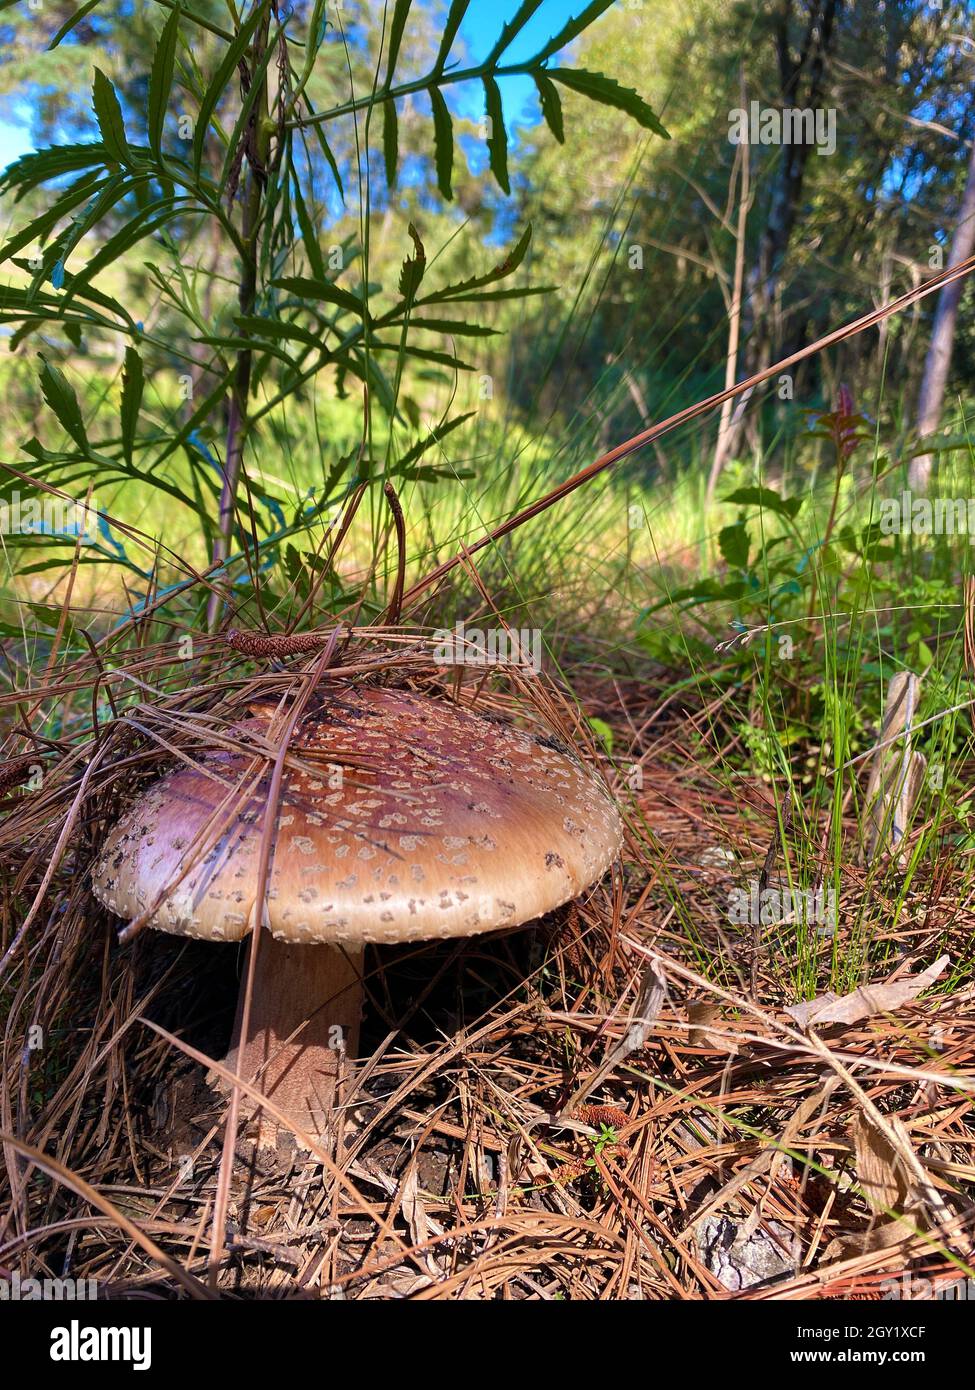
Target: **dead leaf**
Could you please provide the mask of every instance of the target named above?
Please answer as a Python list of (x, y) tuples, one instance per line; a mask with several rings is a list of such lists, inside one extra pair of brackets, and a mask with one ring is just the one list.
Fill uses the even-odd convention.
[(852, 1235), (835, 1237), (825, 1248), (822, 1258), (822, 1266), (838, 1260), (855, 1257), (890, 1248), (910, 1239), (916, 1233), (902, 1221), (893, 1220), (881, 1223), (864, 1232)]
[(688, 1038), (689, 1045), (693, 1047), (708, 1046), (715, 1046), (715, 1041), (709, 1031), (710, 1026), (719, 1018), (719, 1008), (715, 1003), (706, 1000), (689, 1003), (687, 1007), (688, 1020), (691, 1025)]
[(401, 1210), (410, 1229), (414, 1244), (421, 1245), (430, 1237), (430, 1230), (426, 1210), (419, 1194), (416, 1166), (412, 1164), (402, 1188)]
[(806, 1029), (815, 1024), (819, 1026), (836, 1023), (851, 1025), (875, 1014), (891, 1012), (911, 1002), (925, 989), (932, 985), (950, 963), (950, 957), (943, 955), (925, 970), (916, 975), (887, 980), (874, 985), (863, 985), (848, 995), (838, 996), (832, 992), (827, 992), (810, 1001), (787, 1007), (785, 1011), (799, 1027)]
[(667, 981), (661, 962), (650, 958), (642, 976), (628, 1030), (619, 1049), (620, 1058), (646, 1045), (650, 1032), (667, 996)]
[[(412, 1161), (401, 1189), (401, 1210), (409, 1228), (415, 1246), (421, 1246), (435, 1233), (440, 1235), (442, 1228), (431, 1222), (419, 1193), (419, 1188), (416, 1163)], [(435, 1279), (442, 1277), (442, 1271), (438, 1266), (432, 1250), (425, 1250), (420, 1253), (419, 1257), (430, 1276)]]
[[(901, 1153), (888, 1136), (865, 1114), (860, 1114), (853, 1129), (856, 1173), (861, 1190), (874, 1215), (887, 1215), (892, 1212), (901, 1213), (907, 1209), (913, 1183)], [(896, 1117), (888, 1117), (888, 1123), (902, 1142), (910, 1146), (910, 1136)]]

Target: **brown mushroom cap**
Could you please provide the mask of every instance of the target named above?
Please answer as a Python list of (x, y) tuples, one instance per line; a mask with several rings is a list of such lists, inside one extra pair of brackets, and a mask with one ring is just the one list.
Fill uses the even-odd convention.
[[(560, 745), (439, 699), (399, 690), (344, 686), (320, 698), (295, 729), (284, 774), (267, 895), (268, 924), (274, 936), (289, 942), (355, 944), (469, 935), (529, 921), (574, 897), (603, 874), (620, 850), (621, 828), (616, 809), (601, 784)], [(197, 766), (181, 766), (152, 786), (111, 831), (92, 877), (96, 895), (112, 911), (131, 920), (144, 913), (170, 885), (175, 884), (149, 920), (152, 926), (176, 934), (222, 940), (240, 940), (250, 929), (271, 768), (246, 754), (226, 751), (205, 755)]]

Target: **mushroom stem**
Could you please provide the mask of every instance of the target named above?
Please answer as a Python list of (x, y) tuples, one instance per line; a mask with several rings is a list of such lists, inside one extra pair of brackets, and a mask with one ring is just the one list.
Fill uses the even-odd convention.
[[(287, 944), (266, 932), (262, 935), (256, 966), (247, 1041), (240, 1040), (243, 986), (234, 1035), (225, 1065), (246, 1080), (255, 1082), (296, 1127), (314, 1136), (324, 1135), (333, 1106), (336, 1088), (346, 1068), (346, 1059), (356, 1054), (363, 997), (361, 947), (347, 951), (330, 945)], [(259, 1111), (258, 1147), (274, 1147), (279, 1126), (276, 1119)]]

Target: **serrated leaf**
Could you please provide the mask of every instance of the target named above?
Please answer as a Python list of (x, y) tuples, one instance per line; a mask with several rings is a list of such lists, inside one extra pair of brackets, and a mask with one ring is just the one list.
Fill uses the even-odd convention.
[[(280, 361), (290, 370), (296, 370), (296, 363), (287, 353), (267, 341), (255, 341), (253, 337), (239, 337), (231, 335), (201, 335), (195, 341), (218, 348), (222, 348), (234, 353), (250, 350), (254, 350)], [(261, 373), (255, 366), (252, 371), (252, 387), (258, 386)]]
[(133, 447), (144, 387), (144, 376), (142, 360), (137, 350), (133, 346), (126, 347), (123, 375), (123, 386), (120, 410), (121, 435), (123, 455), (128, 463), (132, 463)]
[(492, 48), (485, 61), (486, 66), (494, 67), (503, 53), (540, 7), (542, 0), (523, 0), (518, 10), (511, 20), (504, 24), (498, 39)]
[[(518, 241), (506, 257), (487, 273), (479, 276), (475, 276), (425, 296), (422, 303), (433, 303), (444, 300), (465, 297), (470, 297), (468, 292), (480, 289), (484, 286), (494, 283), (513, 273), (522, 263), (531, 242), (532, 228), (529, 223)], [(502, 291), (497, 293), (509, 297), (522, 293), (521, 291)]]
[(173, 79), (180, 10), (176, 8), (172, 10), (161, 32), (156, 48), (149, 80), (147, 113), (148, 117), (148, 140), (150, 148), (156, 155), (160, 154), (161, 142)]
[[(65, 301), (42, 290), (36, 292), (0, 285), (0, 306), (15, 309), (33, 310), (39, 314), (42, 307), (51, 310), (49, 318), (65, 321)], [(78, 298), (91, 302), (119, 317), (132, 329), (136, 327), (128, 312), (117, 300), (89, 286), (85, 286), (78, 293)], [(118, 326), (101, 316), (89, 313), (85, 318), (78, 318), (78, 322), (87, 325), (93, 325), (117, 331)], [(29, 263), (19, 258), (14, 258), (13, 264), (26, 272), (30, 271)]]
[(564, 143), (564, 127), (561, 101), (556, 86), (542, 71), (532, 73), (538, 91), (542, 113), (548, 127), (555, 138), (560, 144)]
[(76, 393), (60, 369), (41, 358), (42, 368), (40, 375), (41, 388), (44, 399), (67, 434), (82, 451), (88, 451), (88, 440)]
[[(77, 283), (77, 277), (71, 277), (71, 296), (84, 302), (96, 305), (121, 318), (131, 331), (138, 332), (140, 326), (133, 320), (128, 310), (116, 299), (92, 286)], [(103, 317), (86, 310), (86, 317), (77, 321), (86, 322), (116, 331), (118, 326), (110, 322)], [(50, 296), (47, 302), (53, 307), (59, 320), (64, 318), (67, 301)], [(43, 295), (39, 294), (34, 297), (37, 302), (43, 300)], [(14, 264), (21, 267), (21, 261), (15, 257)]]
[(68, 256), (89, 232), (131, 189), (132, 182), (125, 174), (116, 174), (101, 185), (98, 193), (68, 225), (44, 253), (44, 268), (35, 279), (35, 287), (44, 278), (51, 253), (56, 255), (50, 274), (51, 283), (56, 288), (62, 288), (65, 282), (65, 267)]
[(321, 280), (304, 277), (283, 277), (272, 282), (273, 287), (281, 289), (300, 298), (310, 299), (335, 304), (350, 312), (363, 316), (365, 311), (363, 301), (352, 293), (339, 287), (329, 280)]
[(326, 268), (311, 215), (303, 196), (300, 179), (292, 161), (290, 162), (291, 190), (303, 246), (313, 275), (318, 280), (327, 280)]
[(578, 15), (571, 19), (567, 23), (545, 46), (532, 60), (533, 66), (563, 49), (575, 38), (599, 18), (615, 0), (591, 0), (590, 4)]
[(189, 200), (160, 199), (137, 212), (128, 224), (122, 226), (119, 231), (106, 242), (79, 273), (71, 277), (65, 301), (65, 306), (103, 269), (118, 259), (124, 252), (183, 211), (182, 204)]
[(399, 294), (411, 305), (426, 271), (426, 252), (414, 224), (410, 221), (408, 231), (414, 246), (414, 256), (404, 259), (399, 280)]
[(468, 372), (476, 370), (474, 366), (464, 362), (451, 354), (433, 349), (420, 348), (409, 343), (390, 343), (374, 340), (369, 343), (370, 352), (391, 352), (420, 361), (447, 367), (455, 371), (464, 371)]
[(96, 66), (92, 90), (92, 101), (103, 145), (110, 158), (126, 164), (131, 158), (125, 133), (121, 107), (113, 85), (106, 75)]
[(442, 72), (454, 40), (468, 8), (471, 0), (452, 0), (443, 28), (440, 46), (434, 68), (435, 73)]
[(224, 95), (241, 60), (248, 48), (257, 26), (268, 14), (265, 6), (257, 4), (226, 50), (224, 56), (206, 90), (197, 116), (193, 148), (193, 167), (198, 177), (201, 167), (204, 147), (210, 120), (218, 102)]
[(286, 320), (241, 315), (235, 318), (235, 322), (245, 333), (254, 334), (259, 338), (284, 339), (300, 342), (306, 346), (319, 350), (322, 346), (321, 335)]
[(72, 210), (105, 187), (108, 181), (96, 172), (90, 172), (74, 182), (55, 202), (52, 206), (9, 239), (0, 250), (0, 263), (35, 242), (42, 243), (52, 229)]
[(321, 150), (335, 181), (339, 194), (344, 204), (345, 200), (344, 193), (344, 188), (338, 165), (325, 137), (323, 126), (319, 123), (315, 123), (312, 127)]
[(104, 165), (107, 157), (107, 152), (101, 142), (48, 147), (23, 155), (4, 169), (0, 178), (0, 190), (5, 192), (17, 188), (17, 202), (30, 191), (41, 184), (67, 174)]
[(398, 119), (394, 100), (390, 99), (383, 104), (383, 147), (385, 171), (387, 184), (390, 189), (395, 188), (398, 160)]
[(477, 411), (470, 411), (452, 419), (431, 432), (415, 444), (397, 461), (392, 470), (393, 476), (404, 476), (411, 465), (415, 463), (429, 448), (438, 443), (451, 432), (476, 415)]
[(496, 180), (506, 195), (510, 195), (510, 185), (507, 166), (507, 137), (503, 116), (503, 109), (500, 91), (496, 82), (492, 77), (486, 76), (482, 79), (484, 87), (489, 134), (487, 140), (490, 168)]
[(445, 100), (438, 87), (434, 86), (430, 91), (430, 97), (434, 123), (435, 159), (438, 185), (441, 195), (448, 201), (452, 201), (453, 135), (452, 119)]
[(497, 290), (480, 290), (461, 293), (453, 293), (446, 297), (439, 295), (427, 295), (419, 302), (424, 305), (443, 302), (452, 305), (463, 303), (483, 303), (496, 302), (557, 292), (558, 286), (513, 288)]
[(546, 69), (547, 75), (550, 79), (583, 95), (596, 102), (625, 112), (641, 125), (666, 139), (671, 137), (650, 107), (635, 90), (623, 87), (613, 79), (602, 74), (578, 69)]
[(76, 11), (61, 25), (48, 45), (48, 51), (55, 49), (70, 32), (99, 4), (102, 0), (89, 0)]
[(410, 328), (439, 332), (446, 335), (467, 336), (499, 336), (501, 331), (491, 327), (463, 320), (433, 319), (410, 317)]
[(397, 0), (390, 27), (390, 34), (385, 85), (387, 89), (392, 85), (392, 81), (408, 16), (411, 8), (412, 0)]

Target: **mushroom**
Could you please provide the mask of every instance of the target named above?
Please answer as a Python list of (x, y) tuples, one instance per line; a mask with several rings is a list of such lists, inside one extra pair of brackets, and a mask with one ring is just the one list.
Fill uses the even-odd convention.
[[(290, 743), (276, 816), (272, 851), (247, 1038), (235, 1037), (225, 1065), (252, 1082), (299, 1128), (320, 1135), (326, 1127), (344, 1056), (355, 1055), (362, 1002), (362, 946), (471, 935), (531, 921), (574, 897), (602, 876), (619, 852), (622, 826), (609, 794), (563, 745), (439, 698), (399, 689), (344, 684), (317, 695), (297, 724)], [(221, 941), (240, 941), (252, 928), (270, 771), (245, 752), (218, 750), (167, 774), (140, 796), (109, 834), (92, 875), (95, 894), (110, 911), (131, 920), (149, 913), (149, 925), (166, 932)], [(258, 718), (239, 727), (268, 733), (271, 712), (257, 707)], [(274, 1124), (261, 1119), (259, 1143), (274, 1143)]]

